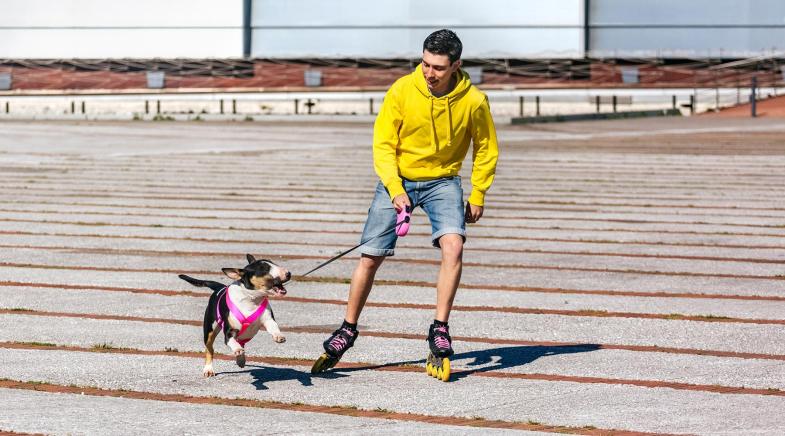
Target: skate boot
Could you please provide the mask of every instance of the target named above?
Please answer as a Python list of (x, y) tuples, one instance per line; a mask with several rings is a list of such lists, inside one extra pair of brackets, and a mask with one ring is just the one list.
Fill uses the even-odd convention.
[(453, 353), (451, 345), (451, 338), (449, 334), (449, 328), (446, 323), (435, 322), (429, 328), (428, 340), (430, 351), (426, 361), (426, 370), (427, 374), (445, 382), (450, 380), (450, 362), (449, 358)]
[(345, 322), (342, 326), (333, 333), (323, 344), (325, 351), (316, 361), (312, 367), (311, 372), (313, 374), (321, 373), (335, 366), (345, 352), (352, 347), (359, 333), (353, 326), (349, 325)]

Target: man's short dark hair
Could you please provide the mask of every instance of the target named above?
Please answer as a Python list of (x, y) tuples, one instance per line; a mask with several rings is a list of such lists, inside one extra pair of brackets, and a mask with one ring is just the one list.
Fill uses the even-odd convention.
[(423, 51), (427, 50), (431, 53), (439, 55), (447, 55), (451, 64), (460, 59), (462, 51), (462, 43), (456, 34), (452, 31), (448, 29), (441, 29), (430, 34), (425, 40), (423, 44)]

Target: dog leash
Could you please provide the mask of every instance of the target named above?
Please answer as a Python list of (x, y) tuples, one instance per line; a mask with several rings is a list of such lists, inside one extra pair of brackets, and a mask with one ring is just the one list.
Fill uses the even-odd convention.
[(342, 257), (358, 248), (364, 244), (389, 233), (394, 230), (395, 230), (398, 236), (404, 236), (408, 233), (411, 214), (411, 206), (407, 206), (397, 213), (396, 221), (393, 226), (376, 235), (375, 235), (347, 250), (342, 252), (326, 261), (302, 275), (299, 277), (304, 277)]

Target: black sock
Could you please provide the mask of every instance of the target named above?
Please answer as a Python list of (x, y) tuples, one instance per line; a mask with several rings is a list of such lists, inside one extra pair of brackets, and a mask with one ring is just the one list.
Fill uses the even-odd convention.
[(448, 323), (446, 322), (444, 322), (434, 319), (433, 322), (434, 325), (438, 327), (444, 327), (448, 326)]
[(356, 331), (357, 325), (356, 323), (349, 323), (348, 321), (344, 320), (342, 326), (340, 327), (348, 327), (350, 330), (355, 331)]

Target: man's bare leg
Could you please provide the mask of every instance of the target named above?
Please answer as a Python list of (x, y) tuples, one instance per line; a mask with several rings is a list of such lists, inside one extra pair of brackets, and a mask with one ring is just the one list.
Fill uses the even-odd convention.
[(349, 323), (356, 324), (371, 290), (376, 272), (384, 260), (384, 256), (371, 256), (363, 254), (352, 276), (345, 319)]
[(462, 271), (462, 263), (463, 239), (461, 235), (455, 234), (445, 234), (439, 240), (442, 253), (442, 259), (437, 284), (436, 320), (447, 323), (460, 280)]

